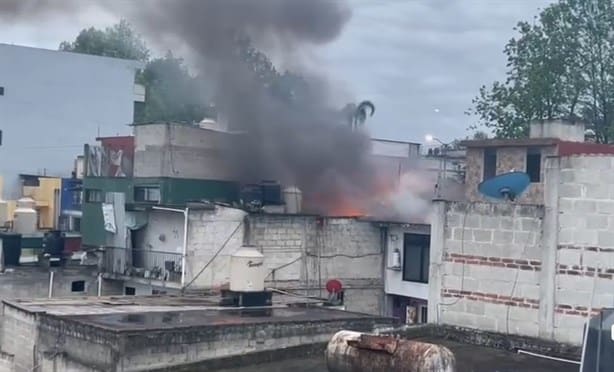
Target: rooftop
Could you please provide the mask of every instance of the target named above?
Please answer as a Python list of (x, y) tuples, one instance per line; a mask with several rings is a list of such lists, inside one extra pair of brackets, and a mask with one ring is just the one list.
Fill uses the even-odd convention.
[[(45, 313), (59, 316), (121, 314), (167, 312), (181, 312), (215, 310), (222, 313), (226, 310), (236, 310), (236, 308), (225, 308), (221, 311), (219, 305), (220, 297), (216, 295), (203, 295), (183, 295), (119, 296), (84, 297), (3, 300), (3, 303), (30, 313)], [(280, 306), (314, 304), (322, 303), (321, 301), (300, 297), (279, 294), (275, 294), (273, 298), (274, 306)], [(96, 323), (96, 318), (84, 318), (85, 322)], [(103, 316), (100, 320), (100, 324), (104, 323), (107, 318)]]

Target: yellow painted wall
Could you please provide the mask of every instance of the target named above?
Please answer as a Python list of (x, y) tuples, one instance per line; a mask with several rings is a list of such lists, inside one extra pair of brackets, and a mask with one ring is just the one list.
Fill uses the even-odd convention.
[(39, 229), (55, 228), (56, 209), (61, 207), (55, 203), (55, 193), (61, 189), (61, 178), (41, 178), (39, 180), (39, 187), (27, 186), (23, 186), (22, 195), (25, 197), (30, 197), (36, 201), (36, 207), (39, 213)]

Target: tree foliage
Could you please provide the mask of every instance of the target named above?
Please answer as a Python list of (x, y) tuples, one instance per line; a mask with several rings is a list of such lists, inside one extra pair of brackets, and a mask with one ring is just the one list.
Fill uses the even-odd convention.
[(202, 90), (206, 84), (199, 78), (190, 74), (182, 59), (176, 57), (170, 52), (163, 57), (150, 60), (150, 52), (142, 38), (134, 31), (128, 22), (122, 20), (117, 24), (104, 30), (92, 28), (82, 30), (73, 42), (61, 42), (59, 49), (65, 51), (111, 57), (138, 60), (146, 63), (145, 68), (137, 76), (136, 81), (144, 85), (146, 89), (146, 99), (144, 108), (136, 110), (134, 119), (135, 123), (162, 121), (197, 122), (212, 114), (212, 107), (208, 104)]
[(542, 11), (534, 22), (519, 22), (516, 28), (520, 35), (510, 40), (504, 50), (508, 63), (507, 79), (503, 82), (496, 81), (489, 86), (482, 86), (469, 113), (478, 117), (478, 123), (492, 129), (497, 137), (512, 138), (527, 136), (529, 123), (534, 120), (562, 119), (583, 120), (595, 133), (597, 141), (605, 143), (611, 142), (614, 131), (614, 0), (560, 0)]
[(182, 59), (175, 57), (169, 50), (164, 58), (153, 59), (149, 62), (139, 78), (140, 82), (146, 87), (146, 102), (143, 110), (136, 115), (135, 122), (153, 122), (157, 121), (170, 122), (199, 122), (206, 117), (215, 116), (212, 106), (208, 104), (203, 88), (206, 84), (199, 78), (191, 76)]
[(149, 60), (150, 52), (142, 38), (132, 30), (131, 26), (126, 20), (121, 20), (118, 24), (108, 27), (104, 30), (100, 30), (93, 27), (88, 28), (81, 31), (73, 42), (64, 41), (59, 45), (59, 50), (87, 54), (134, 60), (145, 61)]

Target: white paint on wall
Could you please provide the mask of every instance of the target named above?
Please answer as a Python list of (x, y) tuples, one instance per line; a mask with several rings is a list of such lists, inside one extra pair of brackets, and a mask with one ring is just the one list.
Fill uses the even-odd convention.
[(98, 135), (107, 136), (131, 134), (131, 128), (127, 125), (133, 123), (134, 101), (134, 80), (136, 69), (140, 67), (140, 62), (134, 61), (3, 44), (0, 44), (0, 87), (4, 87), (4, 95), (0, 96), (0, 127), (3, 131), (3, 142), (0, 148), (0, 171), (7, 183), (7, 198), (14, 197), (17, 191), (16, 177), (17, 173), (36, 173), (40, 172), (68, 176), (73, 168), (75, 157), (83, 153), (83, 144), (93, 140)]

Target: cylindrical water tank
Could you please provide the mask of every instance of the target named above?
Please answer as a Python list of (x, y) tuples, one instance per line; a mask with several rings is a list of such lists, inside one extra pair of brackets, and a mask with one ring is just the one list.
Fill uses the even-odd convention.
[(264, 291), (265, 274), (264, 257), (254, 246), (243, 246), (230, 256), (230, 290), (237, 292), (259, 292)]
[(25, 197), (17, 200), (17, 207), (14, 212), (13, 225), (13, 229), (16, 233), (23, 234), (31, 234), (37, 232), (37, 222), (38, 218), (36, 210), (34, 209), (35, 201), (31, 198)]
[(0, 199), (0, 227), (5, 225), (8, 220), (8, 202), (4, 200)]
[(454, 354), (447, 348), (443, 346), (422, 342), (396, 338), (392, 336), (370, 335), (357, 332), (344, 330), (335, 334), (328, 344), (326, 352), (326, 356), (328, 371), (335, 372), (367, 371), (378, 372), (456, 372), (456, 362)]
[(288, 187), (283, 190), (283, 198), (285, 206), (285, 212), (289, 214), (296, 214), (301, 212), (302, 208), (302, 192), (297, 187), (291, 186), (293, 187)]

